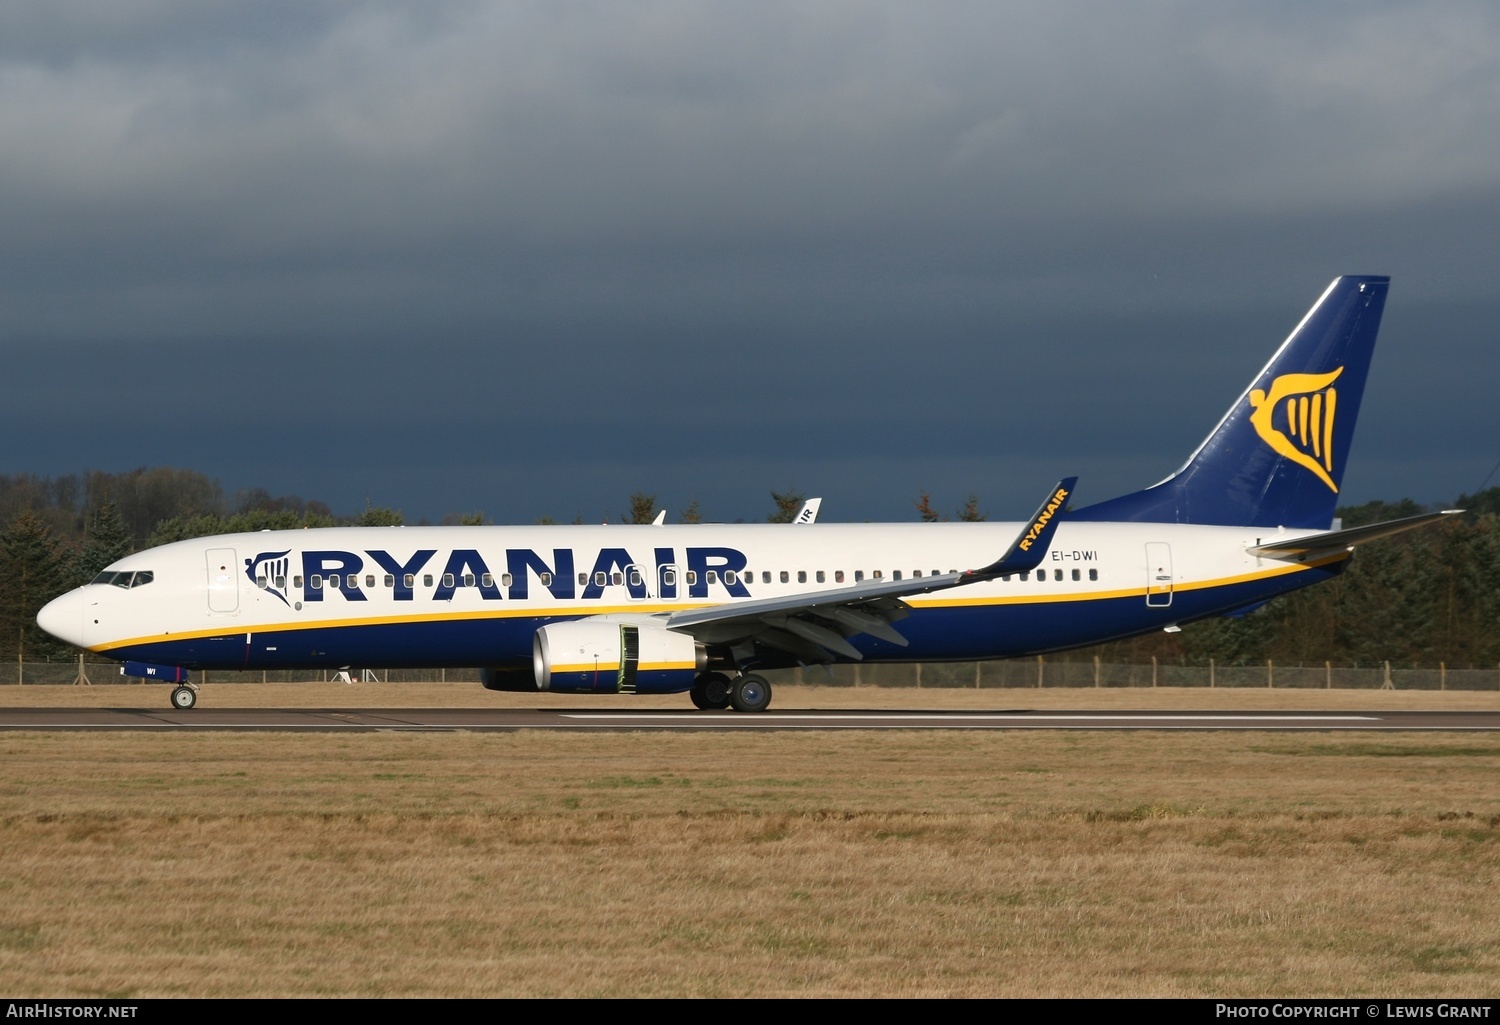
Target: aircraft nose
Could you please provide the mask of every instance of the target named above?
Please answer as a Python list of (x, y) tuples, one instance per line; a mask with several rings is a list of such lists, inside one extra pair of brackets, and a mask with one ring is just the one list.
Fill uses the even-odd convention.
[(84, 647), (83, 624), (84, 601), (80, 591), (76, 590), (52, 600), (40, 610), (37, 616), (37, 623), (44, 631), (61, 640), (78, 647)]

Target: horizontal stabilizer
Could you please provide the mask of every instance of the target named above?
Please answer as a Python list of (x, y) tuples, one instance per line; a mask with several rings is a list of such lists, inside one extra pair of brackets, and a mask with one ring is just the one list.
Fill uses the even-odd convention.
[(1423, 526), (1449, 516), (1460, 514), (1464, 511), (1455, 509), (1403, 518), (1359, 527), (1278, 540), (1247, 548), (1248, 553), (1259, 557), (1293, 558), (1351, 548), (1360, 543), (1397, 534)]

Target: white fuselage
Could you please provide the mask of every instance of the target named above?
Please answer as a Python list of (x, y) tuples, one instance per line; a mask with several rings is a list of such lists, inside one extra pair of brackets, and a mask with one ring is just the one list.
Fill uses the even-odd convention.
[[(1020, 523), (335, 528), (227, 535), (179, 542), (129, 556), (108, 568), (114, 582), (89, 584), (55, 600), (40, 617), (46, 629), (84, 648), (115, 658), (196, 668), (495, 665), (528, 659), (537, 627), (561, 620), (604, 615), (652, 617), (687, 609), (826, 591), (869, 580), (905, 580), (988, 565), (1018, 533)], [(1256, 558), (1245, 550), (1278, 534), (1269, 529), (1144, 523), (1062, 522), (1038, 570), (906, 599), (905, 647), (867, 636), (851, 638), (866, 659), (914, 661), (998, 658), (1100, 642), (1250, 605), (1329, 575), (1337, 566)]]

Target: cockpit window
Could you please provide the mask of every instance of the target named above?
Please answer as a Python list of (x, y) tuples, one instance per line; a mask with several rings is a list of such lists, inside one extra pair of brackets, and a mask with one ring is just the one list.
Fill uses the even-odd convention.
[(154, 578), (154, 571), (103, 571), (92, 580), (91, 584), (107, 584), (127, 589), (146, 585), (152, 582)]

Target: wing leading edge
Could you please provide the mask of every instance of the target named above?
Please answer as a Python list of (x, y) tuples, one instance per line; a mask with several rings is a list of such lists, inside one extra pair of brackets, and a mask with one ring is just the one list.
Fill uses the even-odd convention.
[(909, 642), (890, 624), (908, 615), (909, 608), (901, 598), (955, 588), (1033, 569), (1043, 561), (1076, 484), (1076, 476), (1059, 481), (1000, 559), (982, 568), (901, 581), (865, 582), (854, 586), (783, 597), (729, 603), (667, 615), (664, 623), (668, 629), (685, 632), (706, 643), (760, 642), (812, 662), (830, 662), (834, 654), (861, 661), (863, 654), (846, 639), (861, 632), (903, 647)]

